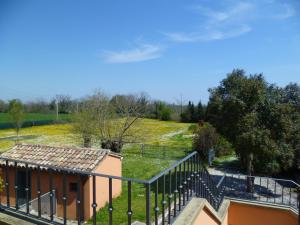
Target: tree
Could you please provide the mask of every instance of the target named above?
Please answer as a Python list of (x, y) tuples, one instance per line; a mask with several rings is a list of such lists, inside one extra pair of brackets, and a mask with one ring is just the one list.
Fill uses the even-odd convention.
[(233, 70), (232, 73), (228, 74), (226, 79), (222, 80), (219, 86), (210, 90), (210, 99), (207, 108), (206, 114), (208, 121), (212, 123), (222, 135), (232, 143), (241, 162), (241, 165), (246, 167), (249, 176), (256, 172), (261, 172), (269, 174), (285, 171), (292, 167), (296, 168), (299, 163), (299, 153), (300, 139), (299, 135), (300, 129), (300, 115), (299, 111), (300, 107), (300, 87), (296, 84), (290, 84), (283, 88), (278, 87), (273, 84), (267, 84), (262, 74), (256, 74), (247, 76), (243, 70)]
[(56, 95), (52, 101), (51, 101), (50, 105), (50, 109), (53, 110), (57, 110), (56, 108), (58, 105), (58, 113), (65, 113), (63, 114), (70, 113), (72, 110), (72, 102), (73, 104), (71, 97), (67, 95)]
[(2, 113), (6, 112), (7, 108), (8, 107), (6, 102), (0, 99), (0, 113)]
[(41, 99), (40, 100), (29, 102), (28, 101), (25, 105), (26, 112), (35, 113), (49, 113), (50, 109), (49, 108), (49, 103)]
[(198, 109), (199, 108), (195, 109), (194, 103), (190, 101), (189, 101), (187, 106), (186, 107), (186, 108), (182, 114), (181, 112), (180, 118), (181, 116), (181, 121), (184, 122), (194, 122), (192, 123), (198, 122)]
[(214, 147), (217, 143), (218, 137), (218, 135), (215, 128), (211, 125), (207, 123), (204, 126), (198, 125), (196, 130), (194, 131), (193, 144), (193, 148), (198, 151), (202, 158), (207, 159), (209, 150)]
[(161, 101), (157, 101), (156, 103), (155, 101), (155, 118), (160, 120), (167, 121), (171, 119), (171, 109), (166, 105), (167, 104)]
[(125, 142), (133, 141), (138, 134), (131, 131), (134, 126), (143, 115), (144, 109), (147, 104), (147, 100), (144, 95), (117, 95), (112, 98), (110, 98), (102, 92), (98, 92), (93, 95), (83, 100), (83, 102), (80, 106), (78, 111), (75, 115), (75, 119), (73, 129), (74, 132), (78, 134), (83, 138), (83, 142), (86, 147), (90, 147), (91, 145), (92, 139), (101, 144), (102, 147), (110, 149), (115, 152), (120, 152)]
[(197, 113), (196, 112), (197, 116), (197, 122), (200, 121), (204, 120), (205, 118), (205, 111), (204, 107), (201, 102), (200, 100), (197, 106), (197, 111), (196, 109)]
[(143, 93), (139, 95), (133, 95), (117, 96), (111, 100), (107, 111), (110, 116), (107, 117), (107, 121), (103, 124), (100, 118), (100, 135), (102, 147), (111, 149), (111, 150), (116, 152), (120, 152), (124, 144), (124, 143), (133, 141), (137, 135), (136, 133), (132, 132), (132, 128), (142, 117), (148, 102), (146, 97)]
[(251, 75), (247, 77), (244, 70), (233, 70), (232, 73), (228, 74), (226, 79), (222, 80), (221, 84), (217, 87), (209, 90), (210, 94), (210, 98), (207, 111), (207, 116), (209, 120), (217, 129), (220, 133), (226, 137), (230, 141), (234, 143), (237, 136), (240, 132), (238, 129), (238, 124), (243, 118), (246, 114), (256, 110), (256, 109), (265, 96), (266, 85), (267, 85), (262, 75), (263, 74), (259, 74)]
[(83, 146), (86, 147), (91, 147), (92, 143), (92, 139), (95, 134), (96, 134), (97, 124), (98, 120), (97, 119), (99, 104), (103, 103), (103, 98), (102, 101), (98, 101), (101, 100), (95, 96), (93, 96), (88, 98), (81, 102), (80, 101), (80, 106), (78, 110), (74, 113), (74, 117), (73, 126), (72, 128), (74, 133), (78, 134), (83, 141)]
[(14, 99), (9, 102), (9, 107), (8, 112), (11, 118), (12, 122), (14, 125), (17, 135), (18, 136), (19, 136), (19, 132), (21, 128), (23, 122), (24, 116), (24, 107), (21, 101), (16, 99)]

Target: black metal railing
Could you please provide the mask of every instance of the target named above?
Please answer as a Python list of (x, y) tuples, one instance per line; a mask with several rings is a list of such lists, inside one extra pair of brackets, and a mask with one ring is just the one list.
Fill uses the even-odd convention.
[[(223, 185), (217, 185), (201, 162), (199, 155), (195, 151), (175, 163), (170, 167), (148, 180), (143, 180), (109, 175), (105, 174), (75, 170), (29, 162), (0, 157), (2, 172), (2, 176), (4, 180), (4, 190), (0, 201), (2, 209), (14, 211), (41, 220), (58, 224), (83, 223), (83, 216), (86, 205), (83, 201), (83, 184), (86, 179), (90, 179), (92, 190), (92, 201), (90, 205), (92, 214), (91, 221), (92, 224), (98, 224), (99, 220), (97, 215), (99, 208), (97, 205), (97, 197), (101, 193), (97, 191), (107, 188), (107, 206), (108, 214), (107, 221), (99, 221), (105, 224), (113, 224), (115, 211), (118, 210), (114, 204), (114, 182), (119, 181), (123, 183), (124, 194), (127, 195), (127, 209), (122, 213), (127, 213), (124, 219), (130, 225), (135, 212), (132, 206), (133, 197), (133, 185), (142, 185), (144, 192), (145, 211), (144, 218), (147, 225), (153, 224), (171, 224), (192, 197), (196, 196), (206, 199), (217, 211), (223, 199)], [(75, 200), (76, 204), (74, 208), (76, 215), (75, 221), (68, 218), (69, 208), (70, 193), (67, 187), (68, 177), (70, 175), (74, 178), (71, 182), (75, 182), (76, 186)], [(108, 187), (98, 187), (97, 178), (106, 179)], [(18, 171), (25, 171), (25, 183), (20, 183), (18, 176)], [(56, 201), (61, 202), (62, 214), (57, 216)], [(46, 193), (47, 198), (48, 210), (42, 210), (45, 203), (43, 199)], [(21, 208), (18, 204), (20, 198), (24, 198), (25, 203)], [(47, 182), (42, 174), (47, 173)], [(30, 180), (33, 173), (35, 176), (35, 180)], [(35, 210), (32, 210), (32, 202), (34, 202)], [(22, 197), (20, 194), (22, 189)]]
[[(131, 223), (130, 214), (132, 214), (131, 205), (131, 198), (130, 187), (132, 182), (143, 184), (147, 184), (148, 181), (136, 179), (109, 175), (105, 174), (68, 169), (18, 160), (14, 160), (6, 158), (0, 157), (2, 170), (2, 175), (4, 182), (2, 199), (5, 196), (5, 202), (0, 198), (0, 207), (3, 209), (12, 211), (47, 222), (52, 222), (58, 224), (66, 224), (70, 223), (74, 224), (74, 219), (70, 220), (67, 213), (69, 205), (67, 203), (71, 194), (67, 190), (66, 184), (67, 182), (67, 174), (77, 178), (76, 181), (76, 218), (77, 224), (83, 224), (83, 219), (82, 210), (84, 206), (83, 198), (83, 194), (81, 189), (82, 185), (82, 180), (85, 178), (92, 177), (92, 196), (93, 201), (90, 206), (92, 209), (92, 216), (93, 224), (96, 224), (97, 204), (96, 200), (97, 188), (104, 188), (96, 186), (96, 178), (100, 177), (108, 180), (108, 191), (109, 215), (108, 224), (113, 224), (113, 190), (113, 180), (123, 181), (128, 183), (128, 224)], [(55, 215), (56, 210), (55, 199), (58, 201), (61, 200), (63, 209), (62, 216)], [(45, 193), (49, 196), (48, 203), (49, 205), (47, 213), (43, 213), (42, 206)], [(34, 200), (37, 205), (37, 210), (30, 210), (31, 201), (30, 197), (33, 193), (37, 196)], [(25, 171), (25, 183), (20, 183), (18, 179), (18, 171)], [(26, 203), (20, 207), (18, 203), (21, 197), (19, 193), (22, 188), (23, 194), (23, 200)], [(35, 172), (36, 176), (36, 180), (30, 183), (29, 174)], [(42, 178), (41, 173), (47, 171), (47, 188), (45, 188), (45, 179)], [(62, 187), (62, 194), (60, 197), (54, 195), (59, 187)], [(44, 194), (41, 189), (44, 187)], [(59, 178), (57, 178), (57, 174), (59, 174)], [(42, 179), (44, 183), (41, 184)]]
[(299, 196), (300, 185), (295, 182), (291, 180), (271, 178), (269, 177), (249, 176), (242, 174), (224, 174), (221, 178), (219, 182), (218, 186), (223, 186), (223, 195), (229, 198), (261, 202), (283, 206), (291, 207), (294, 211), (299, 212), (299, 205), (300, 203)]
[[(286, 205), (299, 212), (300, 195), (295, 192), (300, 186), (296, 183), (290, 180), (277, 179), (265, 177), (251, 177), (240, 174), (233, 174), (221, 176), (218, 183), (203, 165), (198, 154), (193, 152), (158, 174), (148, 180), (144, 180), (76, 170), (17, 160), (0, 157), (4, 185), (0, 201), (2, 209), (14, 211), (44, 221), (59, 224), (82, 224), (84, 219), (84, 210), (90, 206), (91, 212), (90, 223), (95, 225), (99, 223), (112, 225), (117, 223), (115, 213), (119, 213), (114, 192), (116, 185), (116, 181), (123, 183), (123, 193), (126, 197), (126, 205), (121, 207), (125, 222), (130, 225), (137, 211), (133, 204), (136, 185), (142, 190), (143, 206), (139, 205), (143, 210), (143, 215), (138, 218), (148, 225), (153, 224), (171, 224), (188, 203), (192, 197), (205, 198), (215, 210), (219, 210), (224, 197), (264, 202), (280, 205)], [(98, 217), (99, 208), (97, 204), (97, 199), (103, 189), (107, 189), (106, 204), (100, 211), (107, 209), (107, 218)], [(92, 198), (89, 205), (85, 204), (83, 185), (88, 178), (91, 183), (91, 190)], [(74, 210), (77, 218), (69, 219), (71, 196), (75, 202)], [(72, 195), (67, 187), (70, 175), (76, 188)], [(247, 182), (250, 178), (252, 182), (252, 192), (247, 192)], [(100, 186), (96, 179), (102, 178), (108, 186)], [(58, 215), (57, 201), (61, 203), (62, 213)], [(23, 180), (19, 178), (23, 172)], [(47, 175), (46, 180), (44, 175), (45, 171)], [(35, 179), (30, 178), (34, 175)]]
[[(195, 152), (194, 152), (176, 163), (169, 168), (163, 171), (148, 181), (147, 195), (152, 195), (149, 189), (153, 188), (155, 197), (153, 211), (154, 209), (154, 224), (171, 224), (174, 219), (185, 206), (191, 198), (195, 196), (205, 198), (217, 211), (222, 203), (222, 187), (218, 188), (206, 169), (201, 162), (199, 155)], [(147, 217), (146, 224), (151, 224), (151, 202), (147, 201)], [(161, 204), (158, 199), (159, 191), (161, 191)], [(159, 218), (159, 212), (161, 212), (161, 216)]]

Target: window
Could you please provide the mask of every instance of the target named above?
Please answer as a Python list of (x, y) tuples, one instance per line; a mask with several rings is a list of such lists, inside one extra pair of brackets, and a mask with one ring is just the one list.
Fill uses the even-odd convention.
[(69, 188), (70, 192), (77, 192), (78, 187), (77, 189), (77, 183), (70, 182), (72, 183), (69, 184)]

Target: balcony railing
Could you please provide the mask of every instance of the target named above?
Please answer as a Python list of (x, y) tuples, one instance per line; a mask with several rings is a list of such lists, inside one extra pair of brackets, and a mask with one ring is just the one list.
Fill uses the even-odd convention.
[[(127, 209), (123, 213), (127, 214), (126, 222), (130, 225), (135, 212), (132, 206), (133, 184), (140, 184), (144, 189), (144, 202), (145, 206), (144, 221), (147, 225), (153, 224), (171, 224), (174, 219), (193, 196), (203, 197), (217, 210), (222, 202), (222, 185), (217, 186), (205, 168), (202, 164), (198, 154), (195, 151), (184, 158), (178, 161), (170, 167), (155, 176), (149, 180), (143, 180), (131, 178), (115, 176), (104, 174), (67, 169), (29, 162), (16, 160), (0, 157), (2, 170), (2, 177), (4, 181), (4, 191), (5, 203), (1, 198), (1, 209), (10, 210), (33, 217), (42, 221), (49, 221), (58, 224), (74, 224), (74, 220), (69, 220), (67, 212), (70, 206), (66, 203), (70, 197), (67, 188), (67, 176), (71, 175), (76, 178), (77, 187), (76, 198), (76, 224), (83, 224), (82, 207), (87, 207), (83, 199), (82, 186), (83, 178), (88, 177), (92, 179), (92, 192), (91, 190), (92, 202), (91, 206), (92, 215), (90, 220), (92, 224), (98, 224), (100, 218), (96, 216), (100, 207), (97, 207), (96, 196), (101, 194), (97, 191), (104, 188), (108, 189), (107, 196), (107, 202), (108, 216), (107, 221), (101, 221), (105, 224), (113, 225), (114, 219), (114, 214), (117, 209), (114, 204), (113, 191), (114, 189), (113, 184), (117, 181), (125, 182), (125, 187), (123, 191), (127, 192)], [(18, 206), (19, 190), (21, 186), (24, 187), (25, 195), (25, 204), (22, 206)], [(99, 177), (107, 181), (109, 187), (98, 187), (96, 180)], [(58, 202), (62, 202), (62, 215), (56, 215), (56, 206), (54, 197)], [(18, 170), (25, 172), (25, 181), (22, 185), (18, 180)], [(44, 170), (49, 174), (47, 184), (40, 182), (45, 182), (41, 174)], [(45, 197), (44, 193), (47, 193), (47, 216), (43, 210), (45, 203), (42, 199)], [(30, 175), (33, 170), (36, 175), (36, 181), (30, 180)], [(62, 193), (55, 195), (57, 188), (61, 188)], [(41, 187), (47, 185), (47, 191), (42, 192)], [(38, 196), (31, 201), (31, 195)], [(36, 210), (31, 210), (34, 202)], [(59, 173), (59, 179), (55, 176)]]
[[(112, 225), (120, 215), (115, 215), (120, 213), (125, 216), (122, 222), (131, 225), (137, 211), (133, 196), (137, 195), (134, 188), (138, 185), (139, 190), (142, 189), (142, 194), (138, 194), (138, 198), (143, 198), (142, 204), (137, 206), (143, 210), (143, 215), (138, 218), (147, 225), (154, 224), (171, 224), (189, 201), (194, 196), (206, 199), (216, 210), (220, 209), (224, 196), (232, 198), (247, 199), (253, 201), (262, 201), (289, 206), (299, 211), (299, 201), (297, 201), (297, 195), (294, 191), (299, 185), (291, 181), (270, 178), (252, 177), (253, 183), (253, 192), (246, 193), (247, 176), (241, 175), (223, 176), (217, 183), (202, 164), (198, 154), (193, 152), (160, 173), (148, 180), (144, 180), (110, 175), (92, 172), (84, 172), (23, 161), (1, 158), (2, 178), (4, 182), (4, 189), (1, 196), (6, 199), (0, 199), (2, 209), (9, 210), (41, 220), (58, 224), (83, 224), (83, 213), (82, 208), (86, 209), (90, 207), (92, 213), (89, 222), (95, 225), (100, 223)], [(70, 193), (67, 189), (67, 178), (70, 174), (75, 179), (76, 185), (75, 200), (76, 221), (67, 217), (71, 206), (68, 202), (71, 198)], [(117, 182), (123, 182), (123, 193), (126, 197), (125, 205), (120, 206), (114, 198), (114, 186)], [(85, 178), (91, 179), (91, 204), (87, 205), (83, 196), (82, 184)], [(97, 203), (97, 196), (101, 195), (104, 188), (108, 188), (105, 197), (107, 204), (98, 208)], [(21, 186), (26, 194), (22, 196), (25, 201), (23, 206), (17, 205)], [(23, 184), (19, 183), (18, 174), (19, 169), (25, 171), (25, 179)], [(100, 178), (106, 181), (108, 187), (99, 185), (96, 180)], [(98, 213), (107, 210), (107, 218), (103, 219)], [(30, 180), (30, 172), (36, 173), (36, 181)], [(49, 175), (46, 182), (41, 173), (46, 171)], [(57, 214), (58, 208), (62, 210), (61, 216)], [(62, 204), (58, 207), (56, 201)], [(42, 200), (46, 195), (47, 201)], [(47, 210), (42, 209), (47, 205)], [(35, 210), (31, 210), (34, 204)]]
[(282, 206), (287, 206), (294, 210), (294, 211), (299, 212), (299, 195), (300, 185), (295, 182), (291, 180), (271, 178), (269, 177), (249, 176), (242, 174), (225, 174), (221, 178), (219, 183), (223, 185), (224, 193), (226, 197), (230, 198), (260, 202)]

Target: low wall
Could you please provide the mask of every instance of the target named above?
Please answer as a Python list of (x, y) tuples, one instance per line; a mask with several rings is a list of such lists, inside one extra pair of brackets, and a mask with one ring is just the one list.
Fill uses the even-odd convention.
[(228, 225), (298, 225), (298, 216), (293, 212), (287, 208), (283, 208), (270, 205), (269, 206), (265, 205), (248, 203), (248, 202), (231, 201), (229, 209), (228, 218)]

